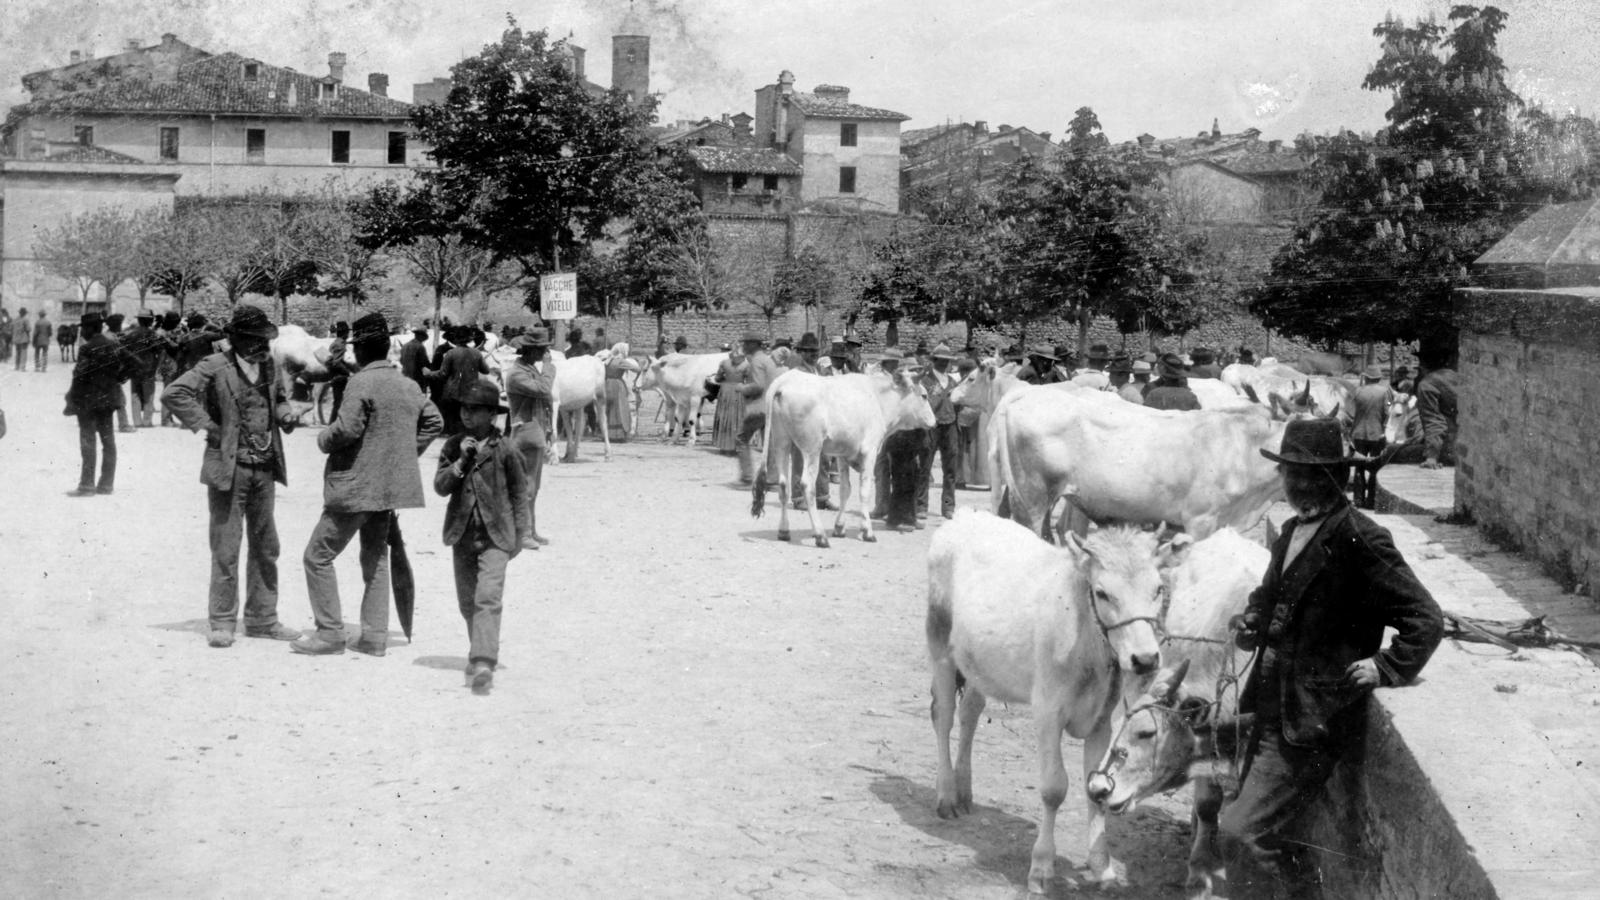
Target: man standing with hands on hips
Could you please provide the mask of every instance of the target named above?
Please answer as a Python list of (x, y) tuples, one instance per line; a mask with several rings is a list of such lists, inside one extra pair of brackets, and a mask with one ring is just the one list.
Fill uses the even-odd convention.
[(388, 363), (389, 335), (387, 323), (382, 313), (370, 313), (355, 321), (350, 336), (359, 369), (349, 380), (337, 417), (318, 437), (318, 447), (329, 454), (325, 470), (324, 509), (302, 557), (317, 632), (292, 642), (295, 653), (322, 655), (343, 653), (346, 648), (334, 561), (353, 537), (360, 536), (360, 561), (364, 586), (361, 608), (361, 636), (350, 647), (367, 655), (382, 656), (386, 653), (389, 611), (388, 543), (394, 510), (423, 507), (423, 487), (417, 457), (443, 430), (438, 410), (399, 369)]

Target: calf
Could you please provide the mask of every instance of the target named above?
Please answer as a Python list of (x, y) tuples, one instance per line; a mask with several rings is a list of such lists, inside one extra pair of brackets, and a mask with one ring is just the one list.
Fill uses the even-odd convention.
[[(850, 470), (857, 472), (862, 541), (875, 541), (866, 507), (874, 491), (873, 469), (885, 437), (898, 430), (933, 427), (936, 420), (924, 392), (904, 373), (851, 374), (823, 377), (791, 369), (776, 377), (766, 392), (768, 411), (764, 435), (765, 461), (753, 482), (752, 516), (761, 516), (767, 484), (775, 479), (778, 485), (780, 517), (778, 539), (790, 540), (788, 517), (792, 452), (801, 453), (803, 469), (798, 489), (803, 495), (807, 486), (815, 483), (822, 456), (838, 457), (846, 464), (840, 470), (840, 501), (833, 533), (843, 537), (850, 492)], [(830, 546), (819, 522), (816, 503), (806, 504), (817, 548)]]
[(1191, 898), (1209, 898), (1223, 869), (1216, 844), (1217, 815), (1223, 801), (1223, 783), (1237, 780), (1233, 761), (1247, 729), (1237, 718), (1238, 695), (1251, 655), (1234, 648), (1229, 620), (1244, 611), (1251, 592), (1260, 584), (1270, 558), (1269, 550), (1227, 528), (1194, 545), (1169, 577), (1170, 597), (1162, 649), (1163, 669), (1144, 696), (1133, 706), (1089, 781), (1089, 798), (1115, 816), (1125, 813), (1144, 798), (1193, 782), (1192, 841), (1187, 882)]
[(720, 363), (729, 356), (725, 353), (701, 354), (672, 353), (653, 361), (639, 378), (637, 390), (641, 391), (655, 389), (661, 394), (667, 417), (667, 429), (662, 438), (675, 442), (687, 430), (689, 448), (695, 445), (698, 433), (699, 409), (706, 396), (706, 381), (716, 375)]
[[(1044, 807), (1027, 880), (1030, 893), (1044, 894), (1054, 874), (1056, 815), (1069, 787), (1060, 746), (1063, 731), (1084, 741), (1085, 780), (1108, 746), (1114, 709), (1155, 673), (1161, 658), (1155, 627), (1161, 610), (1162, 568), (1180, 560), (1186, 536), (1166, 545), (1150, 533), (1123, 527), (1101, 530), (1082, 540), (1073, 534), (1061, 549), (1043, 542), (1021, 526), (984, 512), (963, 509), (933, 535), (930, 547), (926, 629), (932, 679), (931, 715), (938, 759), (937, 812), (944, 819), (972, 810), (971, 752), (974, 733), (988, 698), (1032, 705)], [(1090, 879), (1118, 884), (1123, 880), (1107, 847), (1103, 813), (1092, 803), (1088, 810)], [(948, 740), (959, 697), (961, 726), (958, 752), (953, 767)]]

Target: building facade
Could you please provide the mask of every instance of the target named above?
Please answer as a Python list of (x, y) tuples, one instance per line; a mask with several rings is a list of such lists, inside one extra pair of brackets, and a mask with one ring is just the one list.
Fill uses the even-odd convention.
[(756, 146), (774, 149), (796, 161), (803, 171), (799, 187), (799, 202), (807, 204), (825, 201), (854, 210), (896, 213), (900, 207), (900, 126), (909, 116), (889, 110), (851, 103), (849, 87), (821, 84), (810, 93), (794, 91), (794, 74), (784, 70), (774, 84), (757, 89), (753, 136)]

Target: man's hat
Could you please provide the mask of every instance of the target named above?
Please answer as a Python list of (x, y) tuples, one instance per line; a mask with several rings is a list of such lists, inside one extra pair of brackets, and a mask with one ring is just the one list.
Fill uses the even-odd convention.
[(80, 318), (80, 327), (85, 329), (92, 330), (98, 329), (103, 326), (104, 320), (101, 314), (96, 312), (84, 313)]
[(1160, 355), (1152, 351), (1148, 351), (1140, 357), (1146, 362), (1153, 366), (1160, 360)]
[(1157, 373), (1159, 377), (1178, 378), (1187, 376), (1188, 370), (1181, 358), (1175, 353), (1166, 353), (1159, 360), (1157, 366)]
[(1350, 460), (1346, 457), (1341, 424), (1335, 419), (1329, 418), (1293, 419), (1285, 427), (1279, 452), (1275, 453), (1263, 448), (1259, 451), (1264, 457), (1279, 463), (1299, 465), (1326, 466), (1347, 464)]
[(278, 329), (263, 310), (258, 307), (247, 304), (240, 304), (234, 308), (233, 315), (225, 330), (230, 336), (253, 336), (269, 340), (278, 336)]
[(853, 337), (847, 337), (844, 342), (848, 346), (860, 349), (864, 344), (859, 338)]
[(932, 349), (931, 356), (933, 360), (949, 360), (953, 361), (957, 359), (957, 354), (946, 344), (941, 342)]
[(830, 345), (828, 352), (828, 356), (835, 358), (848, 358), (849, 354), (849, 349), (845, 341), (835, 340)]
[(1200, 347), (1191, 349), (1189, 353), (1192, 360), (1198, 364), (1204, 364), (1213, 362), (1216, 357), (1216, 352), (1208, 348)]
[(520, 352), (526, 349), (548, 349), (551, 344), (550, 334), (547, 328), (540, 326), (536, 326), (510, 340), (510, 346), (515, 350)]
[(491, 382), (479, 378), (469, 387), (466, 396), (461, 402), (463, 407), (474, 407), (492, 408), (502, 413), (507, 412), (509, 408), (501, 403), (499, 388)]
[(188, 328), (200, 328), (206, 325), (208, 320), (205, 316), (199, 313), (190, 313), (185, 320)]
[[(682, 335), (679, 335), (674, 338), (673, 344), (674, 348), (681, 349), (689, 346), (689, 342), (687, 338)], [(597, 332), (597, 334), (602, 332)]]
[(1108, 367), (1108, 372), (1115, 374), (1130, 374), (1134, 371), (1132, 364), (1128, 357), (1124, 355), (1118, 355), (1112, 359)]
[(155, 314), (152, 310), (146, 309), (141, 309), (136, 314), (136, 321), (143, 323), (149, 323), (155, 321)]
[(1362, 378), (1367, 381), (1382, 381), (1385, 377), (1382, 369), (1377, 364), (1366, 366), (1362, 373)]
[(1131, 372), (1135, 375), (1148, 375), (1152, 372), (1151, 364), (1143, 359), (1132, 361), (1131, 368)]
[(332, 327), (331, 331), (336, 335), (343, 337), (347, 336), (350, 332), (351, 328), (348, 322), (342, 321), (336, 321)]
[(754, 331), (746, 331), (741, 338), (741, 343), (747, 344), (750, 343), (762, 344), (766, 341), (760, 334)]
[(796, 350), (803, 351), (820, 351), (820, 344), (816, 335), (811, 332), (806, 332), (795, 347)]
[(161, 321), (162, 327), (169, 330), (176, 329), (182, 322), (182, 317), (176, 310), (170, 310), (163, 314)]
[(387, 340), (389, 336), (389, 330), (387, 321), (383, 314), (378, 312), (370, 312), (357, 319), (350, 328), (350, 338), (353, 343), (361, 343), (365, 341), (380, 339)]
[(1107, 344), (1097, 343), (1090, 346), (1087, 357), (1091, 361), (1098, 361), (1111, 360), (1113, 357)]
[(915, 346), (913, 354), (918, 356), (928, 354), (929, 350), (926, 340), (919, 340)]
[(883, 352), (882, 362), (893, 362), (898, 363), (904, 360), (905, 354), (901, 350), (896, 347), (888, 347)]
[(105, 322), (106, 326), (114, 330), (119, 329), (125, 320), (125, 316), (120, 313), (113, 313), (105, 317)]
[(1039, 358), (1048, 359), (1054, 361), (1058, 360), (1057, 356), (1050, 347), (1041, 345), (1031, 348), (1028, 352), (1029, 358)]
[(778, 338), (773, 343), (773, 348), (776, 349), (782, 347), (793, 347), (793, 341), (789, 338)]
[(426, 336), (429, 332), (429, 328), (424, 325), (413, 326), (410, 330), (413, 334)]
[(969, 372), (977, 369), (977, 360), (969, 356), (962, 356), (957, 359), (957, 369), (961, 372)]

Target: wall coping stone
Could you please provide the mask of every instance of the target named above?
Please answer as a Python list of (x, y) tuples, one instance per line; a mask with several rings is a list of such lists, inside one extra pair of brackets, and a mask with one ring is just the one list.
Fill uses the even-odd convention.
[(1454, 318), (1461, 329), (1478, 333), (1505, 334), (1527, 341), (1577, 347), (1589, 350), (1600, 345), (1600, 286), (1550, 289), (1504, 289), (1464, 288), (1456, 291), (1454, 297)]

